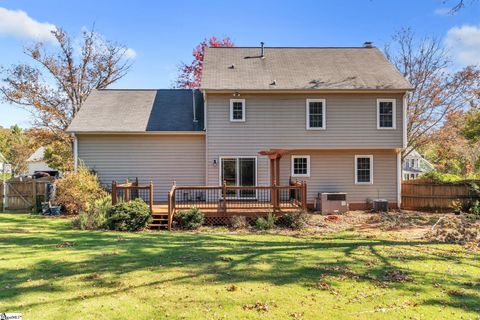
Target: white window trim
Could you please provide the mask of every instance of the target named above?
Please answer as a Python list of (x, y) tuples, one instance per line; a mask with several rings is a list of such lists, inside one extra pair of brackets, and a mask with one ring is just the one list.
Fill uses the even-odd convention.
[[(230, 99), (230, 122), (245, 122), (246, 114), (246, 108), (245, 99)], [(233, 103), (235, 103), (236, 102), (241, 102), (242, 104), (242, 119), (233, 119)]]
[[(373, 171), (373, 155), (355, 155), (354, 163), (355, 173), (354, 171), (355, 179), (354, 181), (356, 185), (369, 185), (373, 184)], [(368, 182), (358, 182), (358, 173), (357, 168), (358, 170), (358, 164), (357, 159), (360, 158), (369, 158), (370, 160), (370, 181)]]
[[(326, 130), (326, 99), (306, 99), (306, 130)], [(309, 117), (310, 113), (309, 104), (311, 102), (322, 102), (322, 127), (310, 127)]]
[[(291, 176), (294, 177), (310, 177), (310, 155), (292, 155), (291, 158)], [(295, 174), (294, 171), (294, 159), (298, 159), (296, 158), (306, 158), (307, 160), (307, 174)]]
[[(396, 128), (396, 99), (377, 99), (377, 129), (380, 130), (395, 130)], [(380, 103), (382, 102), (391, 102), (392, 104), (392, 127), (380, 127)]]

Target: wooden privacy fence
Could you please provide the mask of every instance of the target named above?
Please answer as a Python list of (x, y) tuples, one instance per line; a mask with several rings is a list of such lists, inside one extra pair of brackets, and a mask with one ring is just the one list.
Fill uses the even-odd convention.
[(54, 179), (53, 177), (45, 177), (37, 179), (27, 178), (14, 178), (5, 182), (5, 186), (3, 185), (3, 181), (0, 181), (0, 207), (2, 207), (2, 203), (6, 204), (4, 210), (31, 210), (32, 208), (37, 206), (37, 196), (40, 196), (40, 201), (44, 201), (47, 197), (47, 184), (53, 183)]
[(151, 213), (153, 210), (153, 184), (151, 181), (149, 185), (140, 186), (137, 177), (134, 182), (129, 182), (127, 178), (124, 184), (120, 184), (115, 181), (112, 182), (112, 204), (114, 205), (120, 202), (127, 202), (139, 198), (149, 205)]
[(477, 200), (480, 200), (480, 194), (472, 188), (472, 184), (474, 183), (480, 186), (480, 181), (468, 181), (456, 183), (439, 183), (432, 181), (418, 180), (402, 181), (402, 209), (418, 210), (422, 209), (433, 210), (446, 210), (451, 209), (453, 201), (459, 201), (465, 203)]

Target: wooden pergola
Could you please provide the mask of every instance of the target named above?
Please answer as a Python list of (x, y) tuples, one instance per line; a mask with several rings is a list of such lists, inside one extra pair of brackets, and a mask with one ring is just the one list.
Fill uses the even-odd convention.
[(280, 183), (280, 160), (284, 154), (288, 153), (289, 151), (290, 150), (282, 149), (271, 149), (269, 150), (263, 150), (258, 153), (261, 155), (268, 156), (270, 160), (270, 174), (271, 180), (270, 182), (272, 186), (275, 185), (279, 185)]

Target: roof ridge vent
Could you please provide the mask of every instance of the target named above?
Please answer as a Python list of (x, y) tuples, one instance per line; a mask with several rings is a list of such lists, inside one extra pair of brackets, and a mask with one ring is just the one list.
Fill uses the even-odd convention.
[(366, 41), (365, 43), (364, 41), (363, 47), (366, 48), (374, 48), (373, 44), (374, 43), (370, 41)]

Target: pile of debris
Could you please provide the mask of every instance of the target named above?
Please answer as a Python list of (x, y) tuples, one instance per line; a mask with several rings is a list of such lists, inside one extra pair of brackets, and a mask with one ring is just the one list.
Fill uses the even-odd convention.
[(476, 221), (469, 220), (462, 216), (446, 216), (439, 219), (433, 226), (431, 231), (426, 234), (427, 240), (465, 245), (472, 248), (480, 248), (480, 224)]

